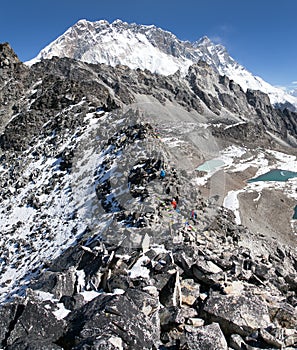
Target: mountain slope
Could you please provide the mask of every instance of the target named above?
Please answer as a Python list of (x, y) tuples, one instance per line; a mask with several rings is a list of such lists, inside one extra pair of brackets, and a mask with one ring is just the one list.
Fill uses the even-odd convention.
[[(67, 58), (52, 58), (27, 67), (19, 61), (8, 44), (0, 46), (0, 100), (2, 111), (0, 143), (0, 204), (0, 279), (1, 283), (0, 332), (1, 347), (5, 349), (101, 349), (182, 349), (205, 348), (233, 349), (253, 347), (259, 349), (296, 348), (296, 240), (290, 220), (296, 199), (295, 181), (265, 187), (245, 183), (248, 179), (271, 168), (297, 169), (296, 152), (296, 113), (274, 110), (265, 94), (250, 90), (244, 92), (239, 85), (218, 74), (206, 63), (201, 62), (190, 67), (185, 77), (179, 74), (164, 76), (123, 66), (112, 67), (102, 64), (90, 64)], [(211, 171), (197, 171), (197, 167), (207, 161), (222, 161)], [(230, 198), (237, 198), (240, 207), (230, 205)], [(266, 219), (256, 210), (265, 209)], [(166, 171), (165, 178), (160, 177), (161, 168)]]
[(249, 88), (255, 90), (260, 90), (269, 95), (272, 104), (292, 104), (291, 108), (297, 105), (297, 98), (286, 93), (281, 89), (275, 88), (259, 77), (254, 76), (231, 57), (222, 45), (214, 45), (206, 36), (194, 43), (181, 41), (171, 33), (156, 27), (131, 24), (117, 20), (110, 24), (103, 20), (95, 22), (80, 20), (57, 39), (42, 50), (35, 59), (27, 63), (32, 64), (37, 61), (55, 56), (72, 58), (91, 63), (103, 63), (114, 66), (119, 64), (128, 66), (133, 69), (139, 68), (165, 75), (173, 74), (178, 70), (185, 74), (190, 65), (202, 60), (211, 65), (219, 75), (225, 75), (240, 85), (245, 91)]

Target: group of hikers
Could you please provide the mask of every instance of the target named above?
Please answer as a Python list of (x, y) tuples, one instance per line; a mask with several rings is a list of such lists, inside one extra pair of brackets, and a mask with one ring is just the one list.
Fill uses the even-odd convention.
[[(197, 214), (195, 210), (191, 210), (190, 215), (190, 217), (195, 224), (196, 224), (197, 216)], [(173, 209), (176, 210), (177, 210), (178, 202), (178, 198), (172, 198), (171, 204)], [(160, 171), (160, 179), (163, 180), (165, 179), (166, 175), (166, 171), (162, 168)]]

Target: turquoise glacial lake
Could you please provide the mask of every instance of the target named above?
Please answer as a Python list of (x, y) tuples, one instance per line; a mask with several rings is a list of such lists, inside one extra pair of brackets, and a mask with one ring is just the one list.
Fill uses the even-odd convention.
[(203, 163), (202, 165), (198, 166), (197, 170), (206, 172), (210, 172), (221, 166), (225, 164), (222, 160), (218, 159), (211, 159), (213, 160), (209, 160)]
[(250, 179), (247, 181), (248, 183), (260, 181), (279, 181), (283, 182), (289, 180), (289, 179), (297, 177), (297, 172), (289, 171), (287, 170), (275, 169), (270, 171), (255, 178)]
[[(281, 181), (283, 182), (289, 180), (289, 179), (297, 177), (297, 172), (288, 171), (286, 170), (275, 169), (270, 171), (255, 178), (248, 180), (249, 183), (260, 181)], [(297, 220), (297, 206), (295, 206), (294, 210), (294, 214), (292, 219)]]

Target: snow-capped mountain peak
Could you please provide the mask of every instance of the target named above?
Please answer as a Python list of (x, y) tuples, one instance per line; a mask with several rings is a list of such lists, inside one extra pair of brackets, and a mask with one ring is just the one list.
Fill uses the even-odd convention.
[(213, 43), (206, 35), (194, 43), (179, 40), (174, 34), (152, 25), (142, 25), (124, 22), (118, 19), (111, 23), (105, 20), (91, 22), (82, 18), (63, 34), (43, 49), (37, 57), (26, 63), (30, 65), (43, 59), (48, 59), (54, 56), (71, 58), (90, 63), (104, 63), (112, 66), (125, 65), (133, 69), (146, 69), (154, 73), (165, 75), (170, 75), (179, 70), (182, 74), (186, 74), (190, 65), (202, 60), (214, 68), (217, 73), (227, 76), (241, 86), (244, 91), (248, 89), (260, 90), (269, 95), (272, 104), (291, 104), (297, 107), (297, 98), (255, 76), (232, 58), (223, 45)]
[[(157, 41), (157, 36), (163, 39), (170, 36), (169, 32), (163, 32), (152, 26), (141, 26), (134, 24), (130, 24), (117, 20), (110, 24), (106, 21), (91, 22), (84, 20), (80, 20), (60, 37), (43, 49), (35, 59), (31, 60), (28, 64), (32, 64), (40, 60), (50, 58), (54, 56), (63, 57), (68, 57), (90, 63), (104, 63), (113, 66), (121, 64), (126, 65), (133, 69), (139, 68), (162, 74), (169, 75), (174, 73), (179, 69), (186, 71), (193, 61), (183, 57), (175, 57), (169, 52), (165, 52), (164, 47), (159, 47)], [(177, 40), (173, 35), (171, 41)], [(163, 46), (167, 46), (165, 42)]]
[(196, 44), (199, 45), (204, 45), (211, 44), (211, 40), (206, 36), (203, 36), (203, 37), (198, 40), (197, 40)]

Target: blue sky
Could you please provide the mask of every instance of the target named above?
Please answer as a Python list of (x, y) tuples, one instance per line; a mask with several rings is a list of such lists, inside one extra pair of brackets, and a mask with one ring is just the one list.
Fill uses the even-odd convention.
[(1, 3), (0, 32), (0, 42), (8, 42), (22, 61), (30, 60), (37, 55), (40, 50), (59, 36), (80, 19), (86, 19), (92, 21), (105, 19), (110, 22), (118, 18), (125, 21), (141, 24), (152, 24), (170, 31), (182, 40), (194, 41), (206, 35), (212, 40), (225, 46), (232, 57), (255, 75), (259, 76), (271, 84), (279, 86), (297, 87), (297, 28), (296, 24), (297, 0), (176, 0), (17, 0), (13, 1), (5, 0)]

